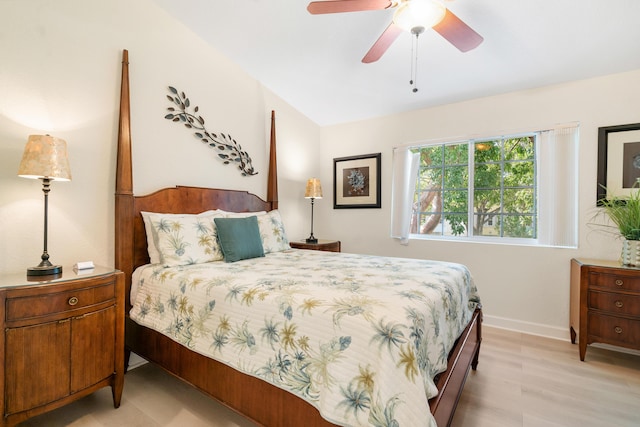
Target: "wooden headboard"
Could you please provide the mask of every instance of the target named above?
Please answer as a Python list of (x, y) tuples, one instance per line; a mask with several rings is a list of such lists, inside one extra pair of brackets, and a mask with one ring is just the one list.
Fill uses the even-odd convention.
[(115, 201), (115, 267), (125, 273), (126, 289), (126, 311), (131, 308), (129, 298), (133, 269), (149, 262), (146, 237), (141, 211), (168, 213), (180, 213), (195, 214), (211, 209), (220, 209), (239, 212), (270, 210), (278, 208), (275, 122), (275, 112), (271, 112), (270, 153), (267, 192), (267, 201), (245, 191), (180, 186), (165, 188), (144, 196), (133, 196), (133, 181), (131, 147), (129, 72), (128, 51), (124, 49), (123, 54), (117, 158)]

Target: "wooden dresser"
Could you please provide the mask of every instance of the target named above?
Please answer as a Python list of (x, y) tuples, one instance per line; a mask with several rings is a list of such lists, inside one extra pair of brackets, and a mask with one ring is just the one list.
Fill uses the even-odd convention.
[(49, 276), (27, 277), (26, 273), (0, 277), (0, 316), (3, 322), (3, 332), (0, 341), (0, 407), (2, 411), (0, 426), (12, 426), (29, 418), (62, 406), (106, 386), (111, 386), (115, 408), (120, 405), (124, 376), (124, 274), (115, 269), (98, 267), (79, 274), (69, 267), (58, 277)]
[(571, 320), (570, 329), (572, 344), (578, 337), (580, 360), (584, 361), (588, 343), (603, 343), (633, 349), (640, 350), (640, 269), (631, 267), (622, 266), (619, 262), (587, 259), (572, 259), (571, 264)]
[(298, 249), (303, 249), (324, 251), (335, 252), (341, 252), (341, 241), (318, 239), (318, 243), (306, 243), (306, 241), (296, 241), (290, 242), (290, 247)]

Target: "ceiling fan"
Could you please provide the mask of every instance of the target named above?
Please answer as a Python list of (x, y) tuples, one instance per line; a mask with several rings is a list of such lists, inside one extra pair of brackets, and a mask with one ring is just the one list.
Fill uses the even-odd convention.
[(482, 37), (454, 14), (440, 3), (434, 0), (327, 0), (323, 1), (312, 1), (306, 9), (312, 14), (325, 14), (397, 8), (394, 13), (393, 20), (382, 34), (362, 59), (363, 64), (378, 61), (402, 31), (408, 31), (415, 35), (421, 34), (426, 28), (432, 28), (463, 53), (475, 48), (483, 41)]

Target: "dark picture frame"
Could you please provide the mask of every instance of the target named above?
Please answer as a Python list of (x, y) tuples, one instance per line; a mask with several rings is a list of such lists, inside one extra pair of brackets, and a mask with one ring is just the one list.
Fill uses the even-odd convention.
[(602, 200), (612, 197), (627, 197), (630, 193), (632, 184), (640, 175), (640, 123), (602, 127), (598, 127), (598, 157), (597, 180), (597, 205), (602, 206)]
[(381, 208), (381, 153), (373, 153), (364, 155), (336, 158), (333, 159), (334, 163), (333, 168), (334, 175), (333, 184), (333, 193), (334, 209), (359, 208)]

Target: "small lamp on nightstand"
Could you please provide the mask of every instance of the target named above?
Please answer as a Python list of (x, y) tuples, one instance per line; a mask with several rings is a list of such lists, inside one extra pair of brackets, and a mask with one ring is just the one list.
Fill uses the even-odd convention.
[(42, 179), (44, 196), (44, 247), (40, 264), (27, 270), (27, 276), (38, 276), (58, 274), (62, 273), (62, 266), (52, 264), (49, 260), (49, 255), (47, 249), (48, 213), (48, 194), (50, 190), (50, 182), (54, 180), (65, 181), (72, 180), (68, 161), (66, 141), (47, 135), (30, 135), (27, 142), (19, 168), (18, 175), (25, 178)]
[(310, 178), (307, 182), (306, 187), (305, 194), (304, 198), (311, 199), (311, 232), (310, 237), (306, 239), (306, 243), (314, 243), (314, 244), (318, 242), (317, 238), (314, 237), (313, 232), (313, 215), (314, 199), (322, 199), (322, 190), (320, 180), (316, 178)]

